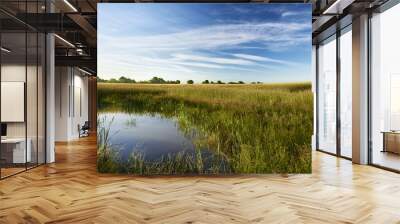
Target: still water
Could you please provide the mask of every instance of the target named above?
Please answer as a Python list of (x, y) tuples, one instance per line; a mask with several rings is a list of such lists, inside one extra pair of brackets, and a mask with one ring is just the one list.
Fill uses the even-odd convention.
[(108, 122), (114, 119), (110, 127), (110, 142), (114, 149), (118, 149), (122, 159), (127, 159), (132, 152), (140, 152), (144, 154), (146, 161), (155, 161), (160, 159), (164, 155), (177, 153), (184, 150), (188, 152), (194, 152), (195, 148), (193, 141), (180, 130), (176, 120), (163, 117), (159, 115), (138, 114), (117, 112), (119, 113), (100, 113), (99, 117), (101, 121), (105, 116)]

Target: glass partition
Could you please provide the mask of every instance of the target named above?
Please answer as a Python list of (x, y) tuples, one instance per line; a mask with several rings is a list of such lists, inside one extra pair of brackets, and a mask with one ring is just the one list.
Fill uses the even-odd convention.
[(36, 32), (28, 32), (27, 35), (27, 86), (26, 100), (27, 108), (26, 106), (27, 116), (27, 151), (30, 151), (29, 155), (30, 157), (27, 164), (28, 169), (37, 165), (38, 152), (37, 154), (38, 144), (37, 138), (38, 126), (38, 106), (38, 90), (37, 86), (38, 74), (38, 65), (37, 67), (38, 59), (38, 51), (37, 47), (38, 43), (38, 36)]
[(27, 131), (26, 120), (25, 100), (26, 90), (26, 76), (27, 72), (26, 61), (26, 32), (4, 33), (1, 34), (1, 93), (1, 124), (2, 128), (1, 145), (1, 176), (4, 177), (26, 170), (26, 162), (30, 162), (30, 151), (26, 149), (26, 135)]
[(400, 5), (397, 5), (380, 14), (374, 15), (371, 20), (372, 38), (372, 55), (371, 92), (371, 138), (372, 142), (371, 161), (373, 164), (396, 170), (400, 170), (400, 66), (398, 54), (400, 51), (400, 34), (398, 31), (398, 21), (400, 21)]
[(37, 146), (38, 148), (37, 153), (38, 153), (37, 157), (37, 161), (39, 165), (45, 163), (45, 157), (46, 159), (45, 150), (45, 146), (46, 148), (45, 141), (45, 101), (46, 97), (45, 95), (46, 91), (45, 90), (46, 86), (45, 81), (46, 81), (45, 76), (45, 69), (46, 61), (45, 63), (46, 58), (45, 45), (46, 43), (45, 34), (41, 33), (38, 33), (38, 61), (37, 68), (38, 72), (37, 77), (37, 116), (38, 114), (37, 121)]
[(348, 158), (352, 158), (352, 38), (351, 25), (342, 31), (340, 38), (340, 103), (340, 129), (340, 142), (341, 146), (340, 149), (341, 155)]
[(333, 36), (324, 42), (320, 44), (318, 48), (318, 118), (318, 149), (324, 151), (331, 153), (336, 153), (336, 83), (336, 36)]
[[(1, 133), (0, 156), (0, 177), (1, 179), (37, 166), (41, 164), (45, 163), (45, 61), (46, 57), (45, 46), (46, 42), (45, 35), (20, 21), (0, 12), (0, 45), (1, 49), (0, 66), (0, 90), (0, 109)], [(29, 12), (30, 13), (41, 13), (43, 10), (44, 1), (37, 1), (23, 2), (9, 1), (8, 3), (2, 2), (0, 6), (15, 10), (19, 13)], [(6, 25), (12, 22), (12, 26)]]

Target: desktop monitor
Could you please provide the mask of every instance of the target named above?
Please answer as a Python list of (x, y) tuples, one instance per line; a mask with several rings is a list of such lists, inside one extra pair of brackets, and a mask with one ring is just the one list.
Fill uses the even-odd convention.
[(3, 136), (7, 136), (7, 124), (3, 123), (1, 123), (1, 134), (2, 138)]

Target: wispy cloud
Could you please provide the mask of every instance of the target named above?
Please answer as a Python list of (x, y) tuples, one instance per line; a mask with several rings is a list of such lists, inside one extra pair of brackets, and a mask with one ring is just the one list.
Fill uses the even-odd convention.
[(286, 11), (282, 13), (281, 16), (283, 17), (298, 16), (305, 16), (309, 15), (309, 12), (307, 11)]
[[(186, 50), (209, 49), (215, 50), (238, 46), (239, 45), (254, 42), (259, 42), (265, 46), (265, 49), (280, 50), (284, 50), (291, 46), (300, 44), (310, 40), (310, 34), (307, 32), (310, 27), (310, 23), (294, 23), (272, 22), (266, 23), (227, 24), (223, 25), (214, 25), (193, 29), (189, 29), (185, 31), (167, 34), (154, 35), (150, 36), (141, 35), (129, 37), (111, 36), (100, 36), (109, 47), (118, 48), (129, 48), (137, 50), (143, 49), (166, 50)], [(275, 44), (280, 47), (274, 47)]]
[(212, 63), (226, 65), (250, 65), (255, 64), (253, 61), (241, 59), (233, 58), (214, 57), (210, 56), (203, 56), (191, 54), (174, 54), (172, 60), (177, 61), (195, 61)]
[[(132, 13), (126, 5), (122, 3), (120, 14), (116, 5), (110, 20), (101, 17), (107, 9), (100, 6), (99, 19), (98, 54), (98, 67), (100, 75), (105, 74), (109, 77), (121, 75), (127, 75), (138, 80), (144, 80), (156, 75), (168, 79), (200, 79), (205, 78), (211, 80), (243, 80), (242, 76), (251, 81), (264, 81), (269, 74), (279, 78), (278, 72), (282, 73), (308, 62), (302, 56), (302, 50), (311, 45), (311, 23), (296, 19), (301, 17), (298, 11), (285, 9), (290, 7), (278, 7), (268, 6), (263, 4), (253, 8), (248, 5), (202, 4), (197, 6), (192, 4), (182, 5), (167, 5), (168, 10), (164, 7), (149, 7), (142, 5), (138, 8), (132, 7), (139, 13)], [(167, 19), (159, 20), (158, 15), (167, 15), (171, 15)], [(136, 15), (135, 19), (130, 19), (132, 14)], [(202, 8), (205, 5), (209, 8)]]
[(275, 59), (269, 57), (253, 55), (245, 54), (233, 54), (233, 56), (240, 58), (246, 59), (254, 61), (263, 62), (270, 62), (282, 64), (291, 65), (295, 64), (295, 63), (288, 61), (283, 60)]

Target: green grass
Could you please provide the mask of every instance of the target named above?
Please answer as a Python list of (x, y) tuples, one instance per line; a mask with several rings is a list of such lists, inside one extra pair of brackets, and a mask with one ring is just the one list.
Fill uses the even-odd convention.
[[(115, 112), (119, 111), (135, 113), (153, 113), (176, 118), (182, 131), (189, 135), (196, 129), (195, 145), (199, 148), (205, 147), (215, 150), (216, 157), (207, 162), (211, 166), (206, 169), (200, 154), (190, 155), (185, 153), (169, 155), (154, 164), (147, 164), (144, 160), (142, 155), (134, 155), (129, 160), (131, 165), (118, 159), (118, 154), (109, 160), (121, 164), (120, 166), (131, 167), (131, 171), (125, 170), (117, 165), (111, 165), (105, 162), (104, 155), (110, 157), (108, 151), (117, 151), (101, 146), (107, 143), (99, 141), (99, 154), (97, 158), (104, 162), (98, 163), (98, 171), (103, 172), (124, 172), (142, 174), (173, 174), (206, 173), (311, 173), (311, 143), (313, 112), (313, 100), (310, 83), (243, 85), (162, 85), (140, 84), (121, 84), (99, 83), (98, 88), (98, 106), (99, 112)], [(229, 167), (225, 163), (220, 161), (228, 161)]]

